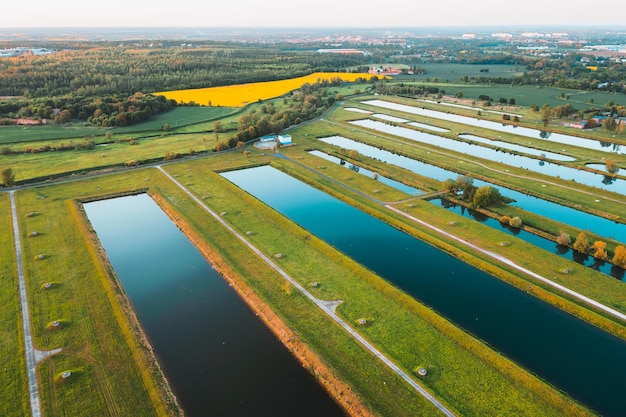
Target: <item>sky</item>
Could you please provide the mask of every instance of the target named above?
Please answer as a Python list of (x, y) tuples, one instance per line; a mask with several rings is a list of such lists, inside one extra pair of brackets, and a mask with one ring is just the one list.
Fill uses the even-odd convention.
[(615, 26), (626, 29), (626, 0), (605, 0), (597, 3), (584, 0), (526, 0), (514, 2), (499, 0), (396, 0), (392, 1), (344, 0), (177, 0), (173, 1), (153, 0), (108, 0), (101, 2), (69, 0), (37, 0), (3, 2), (0, 14), (0, 29), (17, 28), (60, 27), (287, 27), (331, 27), (335, 28), (350, 27), (370, 28), (469, 26)]

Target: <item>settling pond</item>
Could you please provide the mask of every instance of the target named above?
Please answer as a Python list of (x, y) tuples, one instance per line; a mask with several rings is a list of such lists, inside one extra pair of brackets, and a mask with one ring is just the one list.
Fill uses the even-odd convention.
[[(578, 169), (524, 156), (506, 152), (462, 141), (450, 139), (410, 129), (405, 127), (391, 125), (381, 122), (367, 119), (350, 122), (351, 124), (397, 136), (414, 141), (436, 146), (488, 160), (526, 169), (535, 172), (591, 186), (626, 195), (626, 181), (605, 175)], [(546, 158), (553, 158), (558, 155), (529, 148), (525, 151), (546, 154)], [(461, 135), (467, 139), (486, 143), (486, 139), (471, 135)]]
[[(474, 210), (453, 203), (445, 199), (438, 198), (436, 199), (429, 199), (428, 201), (470, 219), (480, 222), (498, 230), (508, 233), (536, 246), (553, 253), (572, 260), (578, 263), (620, 280), (624, 280), (626, 275), (626, 271), (619, 267), (585, 254), (581, 254), (573, 250), (566, 246), (559, 245), (550, 240), (518, 228), (514, 228), (503, 224), (499, 221)], [(353, 171), (367, 176), (371, 178), (373, 173), (367, 169), (352, 164), (348, 164), (343, 160), (319, 151), (310, 151), (309, 153), (334, 163), (339, 164)], [(415, 196), (423, 194), (423, 192), (407, 185), (381, 176), (379, 176), (378, 181), (411, 195)]]
[[(526, 210), (560, 222), (568, 224), (581, 230), (589, 230), (598, 235), (623, 241), (626, 234), (626, 224), (616, 222), (581, 211), (577, 210), (484, 181), (474, 180), (476, 186), (490, 185), (497, 189), (505, 196), (515, 200), (515, 205)], [(346, 149), (356, 150), (362, 155), (402, 167), (420, 175), (442, 181), (449, 179), (454, 179), (460, 174), (436, 166), (419, 161), (340, 136), (334, 136), (318, 139), (323, 142)], [(601, 208), (602, 200), (590, 201), (591, 205), (596, 204)]]
[(509, 124), (504, 124), (487, 120), (436, 111), (413, 106), (395, 103), (382, 100), (370, 100), (362, 102), (364, 104), (394, 110), (416, 115), (479, 127), (507, 133), (510, 133), (534, 139), (539, 139), (559, 143), (565, 145), (571, 145), (599, 151), (619, 153), (622, 154), (626, 153), (620, 144), (605, 142), (557, 133), (553, 133)]
[(626, 368), (626, 342), (621, 340), (489, 275), (338, 200), (269, 166), (222, 173), (224, 177), (314, 234), (445, 316), (467, 331), (475, 335), (502, 353), (605, 416), (622, 416), (626, 401), (623, 391)]
[(144, 194), (84, 204), (85, 210), (154, 349), (161, 365), (187, 416), (241, 416), (264, 415), (291, 417), (296, 413), (300, 416), (346, 416), (340, 408), (239, 297), (149, 196)]

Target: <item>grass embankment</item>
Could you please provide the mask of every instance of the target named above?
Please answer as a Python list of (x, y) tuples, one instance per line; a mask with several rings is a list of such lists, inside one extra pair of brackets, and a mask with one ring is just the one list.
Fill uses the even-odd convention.
[[(527, 107), (494, 106), (484, 108), (479, 118), (503, 123), (502, 115), (496, 112), (502, 111), (521, 115), (520, 121), (513, 124), (547, 132), (555, 132), (567, 135), (609, 142), (626, 143), (626, 133), (609, 132), (600, 128), (583, 130), (563, 126), (565, 120), (553, 119), (545, 126), (542, 117), (542, 111), (536, 112)], [(425, 108), (447, 113), (451, 113), (471, 117), (477, 117), (478, 110), (450, 106), (443, 103), (433, 103), (418, 99), (414, 99), (396, 96), (385, 96), (383, 100)], [(463, 133), (470, 133), (474, 128), (476, 132), (492, 132), (488, 137), (494, 137), (492, 131), (469, 125), (464, 125)], [(551, 146), (549, 138), (544, 140), (522, 136), (523, 141), (519, 144), (525, 145), (529, 141), (541, 141), (543, 145)], [(375, 112), (389, 113), (394, 111), (375, 106), (369, 106), (359, 103), (358, 107), (364, 107)], [(381, 99), (376, 96), (363, 96), (353, 100), (354, 104), (371, 99)], [(496, 136), (509, 137), (515, 138), (515, 134), (497, 131)], [(566, 153), (574, 151), (571, 149), (567, 150), (567, 145), (559, 144), (553, 144), (557, 146), (556, 151), (560, 151), (565, 147)], [(426, 118), (435, 125), (446, 121), (435, 118)], [(446, 96), (446, 100), (453, 103), (454, 99)], [(602, 154), (606, 155), (611, 153), (598, 151)]]
[[(43, 411), (46, 416), (72, 415), (77, 416), (110, 415), (172, 416), (178, 414), (177, 408), (163, 383), (149, 349), (142, 341), (135, 318), (127, 313), (131, 310), (107, 268), (102, 267), (101, 256), (94, 249), (95, 235), (82, 222), (82, 218), (71, 199), (93, 195), (123, 192), (149, 186), (151, 174), (147, 172), (134, 172), (121, 176), (25, 190), (17, 193), (24, 252), (25, 267), (31, 313), (34, 343), (37, 348), (43, 350), (62, 348), (62, 352), (44, 361), (38, 368)], [(59, 382), (59, 374), (67, 370), (73, 373), (69, 380)], [(60, 326), (54, 329), (50, 324), (55, 320), (60, 322)], [(53, 284), (49, 289), (44, 288), (45, 283)], [(37, 215), (28, 217), (31, 212)]]
[[(358, 317), (373, 318), (373, 324), (358, 329), (405, 369), (414, 374), (419, 366), (426, 366), (433, 374), (422, 382), (439, 397), (463, 415), (579, 415), (592, 414), (458, 329), (422, 305), (363, 268), (247, 194), (213, 174), (207, 174), (212, 168), (207, 160), (169, 166), (168, 170), (217, 212), (225, 212), (226, 220), (243, 234), (250, 230), (249, 240), (267, 254), (281, 253), (280, 265), (318, 297), (325, 300), (345, 300), (337, 312), (356, 328)], [(263, 298), (292, 326), (299, 338), (324, 357), (380, 415), (427, 415), (421, 408), (422, 400), (385, 371), (381, 375), (378, 361), (365, 353), (332, 325), (309, 303), (300, 301), (302, 297), (274, 273), (269, 277), (261, 277), (256, 266), (244, 274), (240, 262), (258, 262), (237, 245), (230, 253), (224, 251), (228, 246), (218, 245), (221, 254)], [(194, 216), (190, 210), (186, 216), (192, 226), (210, 243), (216, 238), (214, 228), (201, 224), (207, 216)], [(311, 281), (318, 281), (321, 285), (314, 289), (309, 286)], [(480, 375), (480, 389), (476, 389), (476, 376)]]
[[(319, 122), (296, 130), (302, 136), (296, 139), (303, 145), (321, 149), (334, 150), (338, 149), (313, 140), (312, 138), (337, 134), (399, 154), (447, 169), (491, 182), (568, 206), (616, 221), (625, 222), (623, 196), (593, 187), (586, 186), (557, 178), (494, 162), (469, 157), (444, 148), (438, 148), (386, 135), (380, 132), (371, 132), (343, 125)], [(416, 174), (409, 173), (399, 178), (404, 179), (414, 177)], [(594, 200), (601, 199), (601, 205)]]
[(0, 415), (8, 417), (19, 417), (28, 415), (30, 409), (22, 327), (21, 311), (12, 223), (11, 207), (8, 193), (0, 193), (0, 260), (0, 307), (0, 359), (0, 384), (2, 388), (0, 392)]
[[(514, 237), (431, 204), (425, 201), (415, 199), (402, 204), (397, 204), (398, 208), (412, 215), (492, 252), (498, 253), (513, 260), (518, 264), (528, 269), (622, 312), (626, 312), (626, 290), (622, 282), (607, 277), (599, 272), (558, 256)], [(273, 162), (291, 175), (322, 189), (375, 216), (419, 238), (524, 290), (531, 284), (533, 293), (540, 298), (625, 339), (626, 331), (622, 323), (616, 323), (611, 316), (603, 317), (589, 310), (588, 306), (575, 299), (571, 299), (572, 303), (565, 301), (571, 297), (559, 293), (547, 285), (539, 282), (513, 268), (497, 263), (485, 255), (473, 251), (466, 246), (454, 240), (448, 239), (429, 229), (391, 212), (369, 199), (350, 191), (333, 180), (313, 174), (309, 171), (282, 160)], [(384, 185), (355, 173), (354, 178), (350, 177), (349, 187), (377, 199), (387, 194)], [(315, 167), (325, 167), (337, 170), (337, 165), (324, 161)], [(327, 175), (325, 168), (319, 175)], [(318, 157), (313, 163), (322, 162)], [(298, 163), (307, 162), (302, 158)], [(569, 270), (566, 275), (561, 270)]]

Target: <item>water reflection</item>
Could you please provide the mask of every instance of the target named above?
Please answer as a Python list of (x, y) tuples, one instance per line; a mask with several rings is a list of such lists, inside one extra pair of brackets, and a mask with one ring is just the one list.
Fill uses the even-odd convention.
[[(480, 127), (498, 131), (511, 133), (532, 138), (541, 138), (541, 130), (534, 129), (508, 124), (504, 124), (496, 122), (432, 110), (376, 99), (362, 102), (365, 104), (399, 111), (417, 115)], [(597, 140), (590, 139), (558, 133), (550, 133), (549, 141), (562, 144), (577, 146), (591, 149), (621, 153), (621, 145), (608, 142), (602, 142), (609, 145), (604, 146)]]
[[(603, 182), (604, 175), (577, 169), (525, 156), (507, 152), (500, 149), (494, 149), (413, 130), (405, 127), (392, 125), (368, 119), (349, 122), (351, 124), (397, 136), (414, 141), (440, 147), (484, 159), (526, 169), (535, 172), (561, 179), (574, 181), (578, 183), (601, 188), (614, 192), (626, 195), (626, 181), (618, 180), (612, 181), (608, 184)], [(460, 135), (460, 136), (485, 143), (490, 140), (471, 135)]]
[[(474, 180), (474, 185), (479, 187), (483, 185), (490, 185), (499, 190), (501, 194), (514, 200), (513, 204), (526, 210), (570, 225), (581, 230), (593, 230), (595, 234), (609, 238), (625, 239), (626, 233), (626, 224), (619, 223), (565, 206), (484, 181)], [(432, 178), (441, 181), (457, 177), (461, 172), (452, 171), (419, 161), (340, 136), (320, 138), (319, 140), (345, 149), (353, 149), (365, 156), (405, 168), (419, 175)]]
[(187, 416), (198, 417), (213, 415), (224, 417), (255, 416), (293, 416), (296, 408), (299, 416), (316, 417), (322, 415), (345, 416), (340, 408), (233, 290), (149, 196), (143, 195), (86, 203), (85, 210), (100, 240), (144, 330), (157, 354), (159, 361)]

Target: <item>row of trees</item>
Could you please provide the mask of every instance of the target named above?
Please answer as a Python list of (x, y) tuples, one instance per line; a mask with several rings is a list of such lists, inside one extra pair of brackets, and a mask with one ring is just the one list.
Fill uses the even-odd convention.
[[(573, 244), (572, 244), (570, 236), (566, 233), (561, 231), (557, 238), (557, 244), (564, 246), (570, 246), (577, 252), (581, 254), (590, 255), (599, 260), (608, 260), (609, 257), (606, 248), (607, 244), (603, 241), (590, 242), (586, 234), (582, 232), (578, 234)], [(613, 256), (611, 261), (613, 264), (626, 269), (626, 248), (622, 245), (616, 245)]]
[(295, 50), (293, 46), (269, 45), (264, 46), (222, 42), (206, 42), (195, 47), (165, 46), (154, 47), (123, 46), (97, 42), (88, 44), (89, 48), (73, 49), (42, 56), (24, 56), (0, 59), (0, 96), (54, 97), (68, 94), (85, 96), (121, 94), (129, 95), (137, 91), (149, 92), (228, 85), (252, 82), (277, 80), (301, 76), (317, 71), (332, 71), (365, 63), (368, 58), (362, 55), (319, 54), (309, 50)]
[(504, 200), (498, 189), (491, 186), (485, 186), (479, 187), (475, 186), (471, 177), (460, 175), (455, 179), (448, 179), (443, 182), (443, 189), (458, 196), (463, 200), (471, 203), (474, 208), (488, 207)]
[(146, 120), (153, 115), (169, 109), (177, 105), (174, 100), (168, 100), (162, 96), (156, 96), (140, 93), (136, 93), (130, 96), (113, 95), (100, 97), (68, 96), (47, 98), (0, 100), (0, 124), (10, 124), (15, 123), (17, 119), (27, 119), (53, 122), (57, 124), (62, 124), (74, 120), (86, 121), (94, 125), (103, 127), (114, 126), (119, 127)]
[[(276, 109), (273, 103), (269, 102), (261, 105), (259, 111), (254, 110), (238, 118), (238, 130), (225, 142), (218, 143), (216, 150), (224, 150), (232, 148), (258, 137), (273, 133), (277, 134), (288, 127), (320, 116), (324, 110), (332, 106), (339, 97), (335, 97), (328, 92), (328, 87), (339, 85), (342, 80), (336, 79), (329, 82), (325, 80), (312, 84), (307, 83), (283, 100), (283, 105), (280, 110)], [(220, 123), (213, 126), (217, 132), (223, 129)]]
[[(470, 202), (472, 206), (476, 208), (485, 207), (498, 203), (503, 199), (498, 190), (490, 186), (475, 187), (470, 177), (459, 175), (456, 180), (452, 179), (447, 179), (443, 184), (443, 188), (449, 192), (459, 196), (462, 199)], [(572, 246), (571, 236), (561, 231), (557, 237), (557, 244), (565, 246), (570, 246), (576, 251), (582, 254), (589, 254), (600, 260), (608, 260), (609, 256), (606, 250), (606, 242), (600, 241), (595, 241), (592, 245), (589, 241), (585, 233), (581, 232), (577, 237)], [(615, 249), (611, 262), (616, 265), (626, 269), (626, 247), (619, 245)], [(501, 216), (500, 222), (507, 225), (518, 228), (522, 227), (522, 220), (518, 217)]]

